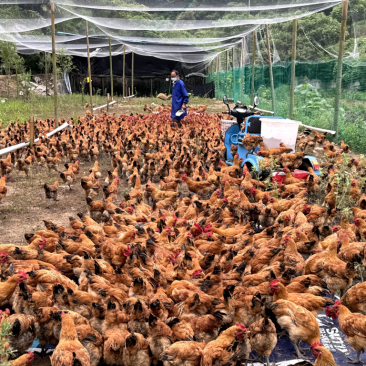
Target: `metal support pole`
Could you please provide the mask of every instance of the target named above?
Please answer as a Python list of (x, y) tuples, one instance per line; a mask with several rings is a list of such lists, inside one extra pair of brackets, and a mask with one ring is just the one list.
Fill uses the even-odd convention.
[(87, 50), (88, 68), (89, 89), (90, 95), (90, 104), (91, 112), (93, 112), (93, 106), (92, 87), (92, 83), (91, 72), (90, 53), (89, 46), (88, 27), (88, 21), (86, 21), (86, 32)]
[(255, 69), (255, 64), (256, 46), (256, 32), (254, 29), (253, 34), (253, 43), (252, 62), (252, 66), (251, 85), (251, 102), (254, 106), (254, 87)]
[(292, 119), (294, 118), (294, 100), (295, 80), (295, 72), (296, 52), (297, 32), (297, 19), (293, 19), (293, 25), (292, 46), (292, 50), (291, 67), (291, 71), (290, 92), (290, 99), (289, 114), (289, 118)]
[(348, 6), (348, 1), (344, 1), (342, 7), (342, 12), (341, 29), (339, 45), (338, 60), (337, 66), (336, 87), (335, 103), (334, 114), (334, 125), (333, 127), (336, 132), (336, 139), (338, 136), (338, 126), (339, 118), (340, 100), (341, 96), (342, 78), (343, 58), (345, 43), (345, 36), (347, 20)]
[(57, 86), (57, 70), (56, 59), (55, 38), (55, 4), (51, 2), (51, 20), (52, 42), (52, 49), (53, 65), (54, 97), (54, 105), (55, 123), (55, 127), (56, 129), (59, 125), (58, 120), (58, 100), (57, 93), (58, 95)]
[(123, 97), (125, 97), (126, 96), (125, 91), (125, 53), (126, 47), (124, 44), (123, 59)]
[(132, 52), (131, 59), (131, 82), (132, 96), (134, 93), (134, 52)]
[(271, 51), (269, 33), (269, 27), (267, 23), (265, 26), (266, 32), (267, 44), (267, 48), (269, 63), (269, 70), (271, 86), (272, 102), (272, 106), (274, 113), (275, 111), (275, 97), (274, 82), (273, 77), (272, 62)]
[(30, 139), (29, 144), (30, 142), (30, 148), (32, 148), (34, 143), (35, 136), (34, 135), (34, 118), (32, 115), (30, 118)]
[(111, 98), (113, 101), (113, 67), (112, 56), (111, 41), (111, 37), (109, 37), (109, 50), (110, 66), (110, 75), (111, 91)]

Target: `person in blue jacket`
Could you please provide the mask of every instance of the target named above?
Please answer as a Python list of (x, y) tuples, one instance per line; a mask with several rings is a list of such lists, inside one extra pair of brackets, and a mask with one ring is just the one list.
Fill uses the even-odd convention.
[[(178, 127), (181, 128), (181, 121), (187, 114), (186, 104), (189, 102), (188, 94), (183, 81), (179, 77), (179, 73), (176, 69), (171, 72), (171, 79), (173, 83), (172, 95), (168, 97), (172, 100), (171, 117), (173, 120), (172, 127), (177, 122)], [(175, 115), (177, 111), (181, 110), (182, 108), (185, 112), (180, 117)]]

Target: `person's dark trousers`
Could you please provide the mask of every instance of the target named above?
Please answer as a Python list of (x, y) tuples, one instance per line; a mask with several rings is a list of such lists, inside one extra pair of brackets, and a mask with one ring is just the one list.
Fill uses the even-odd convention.
[(180, 129), (181, 127), (181, 120), (179, 119), (172, 119), (172, 127), (174, 127), (175, 122), (177, 124)]

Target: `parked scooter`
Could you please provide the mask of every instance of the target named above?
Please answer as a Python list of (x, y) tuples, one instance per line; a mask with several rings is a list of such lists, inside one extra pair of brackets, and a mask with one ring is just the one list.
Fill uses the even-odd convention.
[(247, 106), (242, 106), (240, 102), (237, 103), (233, 109), (230, 109), (229, 100), (226, 95), (223, 98), (223, 103), (228, 107), (228, 111), (227, 112), (223, 112), (224, 114), (228, 114), (236, 118), (237, 119), (237, 123), (240, 131), (245, 118), (261, 113), (259, 111), (254, 113), (254, 109), (259, 105), (259, 97), (256, 96), (254, 99), (254, 105), (250, 110)]

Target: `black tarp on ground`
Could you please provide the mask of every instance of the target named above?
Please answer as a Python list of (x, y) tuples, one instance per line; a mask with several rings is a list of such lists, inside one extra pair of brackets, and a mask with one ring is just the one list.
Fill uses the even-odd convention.
[(198, 85), (193, 85), (186, 82), (185, 83), (186, 88), (188, 92), (189, 93), (190, 93), (194, 96), (213, 98), (214, 98), (215, 94), (215, 89), (214, 82), (206, 83), (208, 84)]

